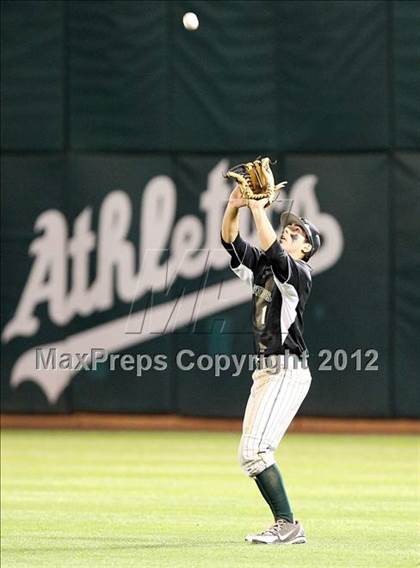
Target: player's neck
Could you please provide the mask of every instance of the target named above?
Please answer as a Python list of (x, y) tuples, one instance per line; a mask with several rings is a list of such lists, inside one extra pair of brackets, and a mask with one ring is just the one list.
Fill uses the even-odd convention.
[(303, 258), (301, 254), (297, 253), (289, 253), (290, 256), (295, 260), (299, 260), (303, 261)]

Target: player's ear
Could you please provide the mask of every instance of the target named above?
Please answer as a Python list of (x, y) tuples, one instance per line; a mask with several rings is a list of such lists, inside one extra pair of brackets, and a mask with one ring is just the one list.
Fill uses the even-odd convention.
[(302, 247), (302, 252), (306, 253), (305, 254), (311, 251), (312, 247), (313, 246), (309, 243), (305, 242)]

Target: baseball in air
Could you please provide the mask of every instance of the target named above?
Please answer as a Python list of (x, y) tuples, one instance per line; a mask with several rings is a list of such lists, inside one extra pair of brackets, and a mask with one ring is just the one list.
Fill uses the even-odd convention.
[(199, 22), (198, 18), (196, 14), (192, 12), (188, 12), (184, 14), (183, 19), (183, 24), (185, 28), (189, 31), (193, 31), (197, 30), (199, 26)]

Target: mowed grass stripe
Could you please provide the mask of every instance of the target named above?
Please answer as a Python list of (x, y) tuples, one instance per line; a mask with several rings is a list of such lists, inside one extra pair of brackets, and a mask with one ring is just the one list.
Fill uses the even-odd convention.
[(289, 489), (296, 517), (304, 522), (309, 542), (306, 546), (280, 547), (251, 546), (243, 542), (245, 534), (267, 527), (271, 521), (268, 510), (253, 482), (240, 472), (236, 457), (239, 435), (230, 433), (169, 432), (3, 431), (2, 439), (2, 566), (48, 566), (227, 567), (284, 566), (303, 567), (324, 566), (373, 566), (384, 567), (415, 566), (419, 561), (417, 549), (419, 497), (419, 439), (413, 436), (287, 435), (276, 455)]

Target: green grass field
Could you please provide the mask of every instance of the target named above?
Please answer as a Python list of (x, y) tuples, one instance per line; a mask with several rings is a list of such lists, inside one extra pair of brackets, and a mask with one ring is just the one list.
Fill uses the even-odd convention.
[(296, 517), (304, 523), (308, 538), (308, 545), (274, 546), (250, 545), (242, 540), (247, 533), (266, 528), (271, 522), (270, 514), (253, 481), (248, 479), (237, 466), (236, 453), (239, 435), (217, 433), (6, 431), (2, 435), (2, 566), (97, 567), (253, 567), (257, 566), (306, 567), (412, 567), (420, 565), (415, 546), (419, 536), (419, 438), (407, 436), (287, 435), (276, 454), (289, 490)]

